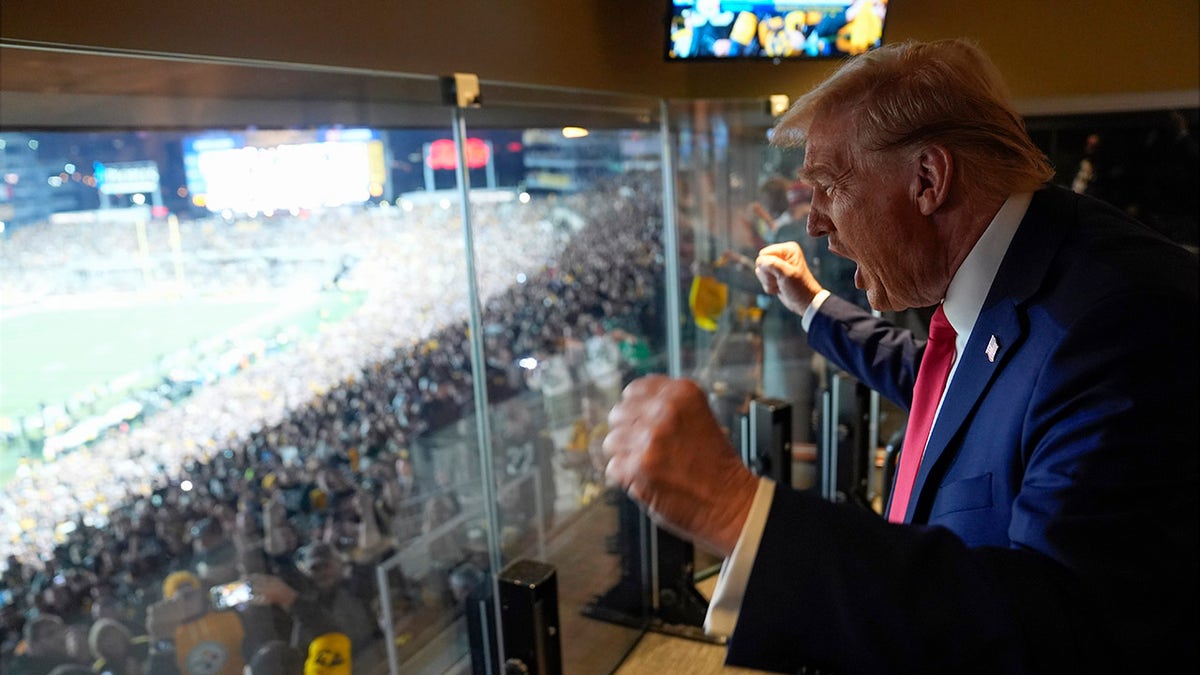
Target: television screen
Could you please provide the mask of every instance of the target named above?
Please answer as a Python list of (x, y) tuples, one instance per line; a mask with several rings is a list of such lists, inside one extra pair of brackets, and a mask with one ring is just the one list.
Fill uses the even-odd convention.
[(666, 58), (673, 61), (724, 59), (763, 59), (767, 60), (833, 58), (857, 54), (881, 46), (889, 0), (670, 0)]

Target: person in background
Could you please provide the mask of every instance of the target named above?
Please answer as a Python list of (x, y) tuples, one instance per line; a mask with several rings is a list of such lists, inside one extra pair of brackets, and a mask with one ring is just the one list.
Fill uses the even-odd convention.
[(155, 644), (148, 661), (148, 672), (162, 672), (171, 665), (168, 657), (173, 651), (175, 666), (181, 675), (241, 675), (245, 664), (245, 630), (241, 619), (235, 610), (213, 610), (207, 591), (202, 588), (199, 580), (192, 572), (178, 571), (167, 576), (163, 583), (163, 600), (150, 606), (147, 613), (147, 630)]
[(86, 664), (94, 664), (95, 658), (91, 653), (89, 642), (89, 626), (85, 624), (67, 624), (64, 636), (64, 642), (67, 654), (73, 663)]
[(270, 640), (257, 649), (245, 666), (244, 675), (295, 675), (304, 671), (305, 652), (293, 647), (284, 640)]
[(142, 663), (135, 658), (133, 652), (133, 635), (125, 626), (113, 619), (101, 618), (93, 623), (88, 633), (87, 642), (91, 656), (95, 659), (92, 668), (95, 672), (116, 675), (142, 675)]
[(831, 503), (750, 473), (715, 422), (703, 391), (690, 381), (653, 375), (631, 383), (609, 417), (607, 478), (642, 504), (657, 522), (726, 558), (705, 622), (709, 632), (728, 636), (728, 664), (793, 673), (806, 668), (851, 673), (1195, 672), (1200, 665), (1196, 639), (1200, 606), (1200, 447), (1197, 256), (1101, 201), (1047, 184), (1054, 172), (1027, 134), (994, 64), (969, 40), (894, 43), (848, 61), (779, 120), (772, 142), (806, 148), (802, 175), (814, 187), (808, 233), (829, 238), (831, 250), (856, 262), (855, 283), (881, 312), (936, 305), (928, 341), (828, 293), (806, 265), (804, 252), (795, 242), (769, 246), (755, 260), (761, 284), (802, 318), (810, 345), (898, 405), (912, 410), (885, 519), (870, 510)]
[(309, 644), (308, 655), (304, 663), (304, 675), (349, 675), (353, 670), (353, 662), (351, 650), (351, 640), (346, 634), (334, 631), (317, 636)]
[(349, 591), (343, 576), (345, 565), (340, 555), (332, 545), (324, 542), (314, 542), (301, 549), (297, 565), (309, 582), (306, 588), (296, 589), (277, 577), (264, 574), (250, 575), (249, 579), (259, 602), (276, 606), (286, 611), (293, 621), (293, 634), (290, 643), (299, 648), (306, 646), (319, 636), (335, 632), (344, 633), (349, 639), (355, 654), (362, 654), (362, 662), (367, 662), (367, 654), (379, 641), (379, 629), (371, 608), (360, 598)]
[(191, 529), (195, 554), (193, 558), (197, 574), (207, 586), (211, 586), (229, 582), (237, 578), (237, 550), (233, 539), (226, 530), (220, 519), (213, 517), (206, 517), (197, 522)]
[[(812, 412), (814, 402), (812, 352), (803, 340), (799, 317), (786, 308), (779, 299), (764, 294), (755, 274), (753, 258), (727, 250), (716, 269), (717, 279), (741, 291), (755, 294), (758, 307), (762, 309), (761, 330), (762, 338), (761, 395), (790, 403), (793, 447), (812, 441)], [(750, 206), (750, 215), (741, 221), (753, 230), (758, 247), (787, 242), (805, 242), (807, 238), (803, 223), (792, 219), (789, 193), (796, 188), (795, 183), (781, 176), (773, 176), (765, 181), (759, 190), (760, 200)]]
[(50, 614), (42, 614), (27, 621), (24, 626), (22, 643), (16, 649), (16, 656), (10, 664), (11, 675), (35, 675), (47, 672), (61, 665), (72, 665), (72, 660), (67, 650), (66, 641), (67, 626), (60, 616)]

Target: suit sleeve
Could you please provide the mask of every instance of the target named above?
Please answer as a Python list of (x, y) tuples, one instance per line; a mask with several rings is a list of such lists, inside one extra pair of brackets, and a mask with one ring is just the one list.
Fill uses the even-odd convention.
[(832, 504), (812, 494), (778, 486), (748, 584), (736, 628), (728, 643), (728, 664), (781, 672), (813, 671), (843, 673), (1015, 672), (1003, 662), (1018, 660), (1000, 647), (1013, 642), (1006, 604), (992, 582), (981, 580), (990, 574), (981, 561), (973, 559), (962, 542), (941, 527), (920, 530), (893, 525), (866, 511)]
[(916, 339), (910, 332), (876, 316), (832, 294), (824, 301), (808, 327), (808, 337), (810, 345), (842, 369), (848, 372), (892, 402), (906, 410), (910, 408), (917, 365), (924, 350), (925, 341)]
[[(804, 667), (841, 672), (1179, 672), (1196, 668), (1198, 521), (1196, 316), (1194, 295), (1137, 295), (1106, 297), (1087, 308), (1071, 308), (1069, 324), (1058, 325), (1054, 307), (1039, 307), (1030, 317), (1042, 359), (1022, 377), (1030, 383), (1017, 407), (1013, 465), (1022, 472), (1008, 531), (1009, 546), (970, 546), (944, 526), (895, 526), (870, 513), (825, 502), (814, 495), (777, 487), (727, 657), (730, 664), (794, 673)], [(885, 322), (826, 303), (811, 336), (835, 362), (893, 399), (915, 371), (917, 343)], [(967, 437), (967, 445), (988, 440)]]

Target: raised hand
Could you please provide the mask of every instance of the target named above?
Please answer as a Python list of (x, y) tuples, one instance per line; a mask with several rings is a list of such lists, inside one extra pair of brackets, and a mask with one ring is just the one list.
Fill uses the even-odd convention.
[(755, 262), (755, 273), (763, 287), (765, 293), (778, 296), (788, 309), (798, 314), (803, 314), (822, 287), (807, 264), (803, 250), (796, 242), (790, 241), (765, 246), (760, 252)]

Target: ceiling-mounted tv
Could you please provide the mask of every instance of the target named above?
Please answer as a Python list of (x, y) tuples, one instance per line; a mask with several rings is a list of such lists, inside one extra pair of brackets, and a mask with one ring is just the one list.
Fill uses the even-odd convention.
[(796, 59), (837, 58), (861, 53), (882, 45), (889, 0), (668, 0), (666, 58), (670, 61), (713, 60), (762, 60), (775, 61)]

